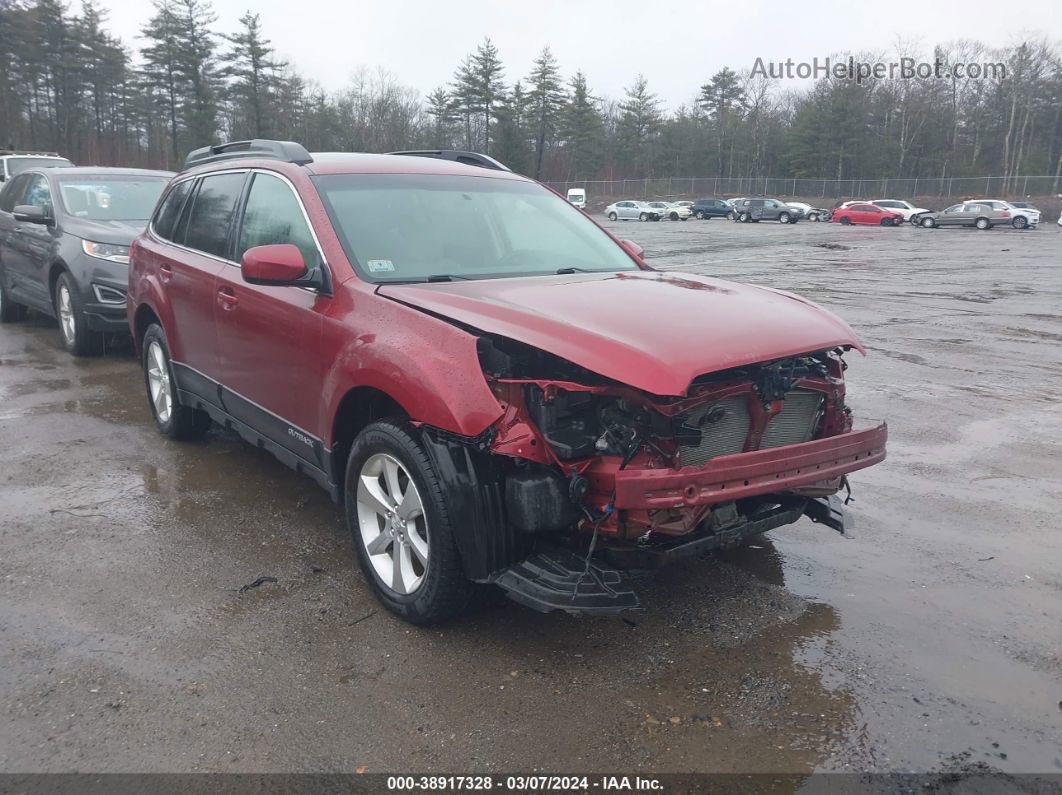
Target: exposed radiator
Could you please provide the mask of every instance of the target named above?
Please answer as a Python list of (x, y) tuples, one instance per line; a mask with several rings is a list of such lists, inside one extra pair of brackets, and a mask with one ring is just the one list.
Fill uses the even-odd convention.
[[(683, 466), (702, 466), (714, 457), (744, 452), (750, 427), (746, 398), (742, 396), (733, 396), (692, 409), (683, 418), (686, 425), (700, 430), (702, 435), (699, 445), (682, 445), (681, 450), (681, 462)], [(782, 411), (772, 418), (762, 436), (759, 449), (776, 447), (808, 441), (813, 438), (824, 403), (824, 394), (813, 390), (795, 389), (786, 394)]]
[(760, 449), (776, 447), (810, 441), (814, 435), (824, 401), (823, 393), (810, 390), (792, 390), (786, 394), (782, 411), (772, 418), (762, 436)]

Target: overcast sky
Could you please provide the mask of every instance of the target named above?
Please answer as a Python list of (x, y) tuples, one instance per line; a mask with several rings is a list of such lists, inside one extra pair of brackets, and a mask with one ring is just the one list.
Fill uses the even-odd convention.
[[(1034, 3), (1030, 13), (1010, 13), (996, 0), (976, 0), (900, 3), (791, 2), (787, 3), (660, 0), (543, 0), (524, 2), (482, 0), (345, 2), (313, 0), (213, 0), (221, 30), (231, 31), (248, 7), (260, 12), (266, 32), (278, 53), (304, 75), (331, 89), (341, 88), (357, 67), (385, 67), (402, 83), (425, 93), (449, 80), (460, 60), (488, 35), (501, 51), (508, 83), (526, 75), (536, 54), (548, 43), (567, 77), (577, 69), (585, 71), (596, 94), (616, 98), (640, 71), (647, 77), (651, 89), (671, 108), (694, 97), (699, 87), (719, 68), (751, 69), (756, 59), (809, 61), (843, 51), (889, 52), (899, 39), (921, 43), (928, 57), (937, 42), (966, 38), (1001, 47), (1032, 35), (1062, 40), (1062, 2)], [(139, 46), (138, 33), (152, 10), (147, 0), (101, 0), (109, 14), (109, 28), (131, 45)]]

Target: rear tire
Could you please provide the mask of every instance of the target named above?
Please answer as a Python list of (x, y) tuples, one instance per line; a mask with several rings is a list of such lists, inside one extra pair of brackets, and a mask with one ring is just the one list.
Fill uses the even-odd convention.
[(81, 299), (73, 279), (66, 271), (59, 275), (55, 287), (54, 306), (59, 323), (61, 340), (66, 350), (74, 356), (88, 356), (100, 354), (102, 348), (103, 335), (99, 332), (91, 331), (81, 303)]
[(670, 220), (673, 221), (678, 221), (679, 217), (677, 213), (674, 212), (670, 214)]
[(159, 432), (176, 440), (192, 440), (201, 438), (211, 426), (211, 417), (205, 412), (180, 404), (165, 332), (159, 324), (151, 324), (145, 333), (142, 344), (142, 363), (147, 394), (153, 417)]
[(371, 423), (356, 437), (348, 458), (344, 490), (347, 520), (362, 568), (378, 599), (386, 608), (408, 622), (419, 625), (437, 623), (466, 610), (474, 585), (465, 577), (450, 524), (447, 494), (410, 425), (398, 419)]
[(705, 218), (705, 214), (701, 211), (697, 211), (694, 216), (696, 219), (700, 220), (704, 220)]
[(14, 302), (10, 297), (4, 285), (5, 277), (3, 270), (0, 268), (0, 323), (10, 323), (19, 321), (25, 318), (26, 312), (26, 308), (24, 305)]
[(978, 218), (975, 222), (975, 227), (980, 230), (986, 230), (990, 229), (992, 225), (988, 218), (981, 217), (983, 218)]

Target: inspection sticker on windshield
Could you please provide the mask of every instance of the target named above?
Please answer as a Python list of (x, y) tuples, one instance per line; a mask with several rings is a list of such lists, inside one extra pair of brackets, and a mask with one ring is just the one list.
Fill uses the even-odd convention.
[(367, 267), (369, 271), (373, 273), (380, 272), (393, 272), (395, 269), (392, 261), (384, 259), (367, 260)]

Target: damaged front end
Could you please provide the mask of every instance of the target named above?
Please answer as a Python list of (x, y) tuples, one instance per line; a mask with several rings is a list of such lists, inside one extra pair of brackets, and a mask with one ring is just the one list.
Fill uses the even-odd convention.
[(497, 583), (515, 599), (536, 609), (606, 614), (638, 606), (616, 569), (656, 567), (674, 559), (738, 545), (755, 535), (807, 516), (844, 532), (844, 514), (836, 495), (848, 474), (885, 458), (886, 426), (855, 431), (845, 399), (843, 349), (835, 348), (696, 377), (682, 396), (655, 396), (610, 380), (550, 354), (506, 338), (483, 335), (477, 344), (482, 368), (504, 414), (480, 439), (461, 441), (429, 430), (428, 448), (443, 479), (451, 479), (460, 504), (455, 507), (462, 556), (473, 579)]

